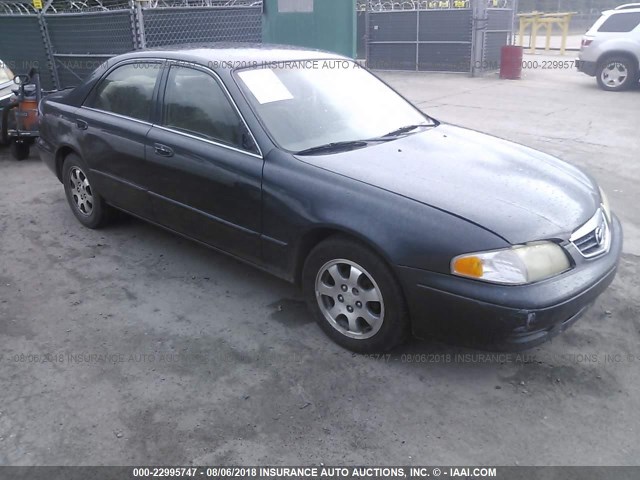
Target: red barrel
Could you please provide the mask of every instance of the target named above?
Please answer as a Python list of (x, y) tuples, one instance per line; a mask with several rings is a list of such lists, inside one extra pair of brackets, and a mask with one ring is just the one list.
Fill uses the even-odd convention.
[(505, 79), (516, 80), (521, 78), (523, 55), (523, 47), (507, 45), (501, 48), (500, 78)]

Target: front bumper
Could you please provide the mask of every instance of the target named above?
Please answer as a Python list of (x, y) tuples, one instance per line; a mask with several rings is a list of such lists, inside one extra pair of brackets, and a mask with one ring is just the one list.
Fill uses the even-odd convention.
[(3, 140), (1, 132), (2, 132), (3, 126), (3, 122), (2, 111), (4, 108), (12, 103), (12, 100), (13, 94), (6, 94), (2, 91), (0, 91), (0, 145), (4, 144), (3, 143)]
[(622, 249), (622, 229), (619, 221), (614, 215), (612, 225), (612, 241), (609, 253), (590, 260), (585, 260), (569, 272), (534, 284), (519, 286), (503, 286), (405, 267), (398, 268), (411, 316), (414, 335), (421, 338), (437, 336), (453, 337), (466, 343), (498, 350), (522, 350), (542, 343), (566, 329), (579, 318), (614, 279)]

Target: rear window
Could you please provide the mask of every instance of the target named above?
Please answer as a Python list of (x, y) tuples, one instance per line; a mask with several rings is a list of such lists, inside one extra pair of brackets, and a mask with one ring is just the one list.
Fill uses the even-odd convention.
[(614, 13), (602, 24), (598, 30), (598, 32), (629, 32), (635, 29), (640, 23), (640, 12), (626, 13)]
[(86, 106), (140, 120), (146, 121), (150, 119), (154, 88), (161, 64), (142, 62), (126, 64), (117, 68), (110, 73), (101, 81), (88, 101)]

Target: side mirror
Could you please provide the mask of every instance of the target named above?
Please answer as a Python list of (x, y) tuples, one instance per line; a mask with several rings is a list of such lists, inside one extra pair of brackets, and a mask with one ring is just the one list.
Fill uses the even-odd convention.
[(16, 85), (19, 85), (27, 83), (29, 80), (29, 76), (27, 75), (16, 75), (13, 80)]

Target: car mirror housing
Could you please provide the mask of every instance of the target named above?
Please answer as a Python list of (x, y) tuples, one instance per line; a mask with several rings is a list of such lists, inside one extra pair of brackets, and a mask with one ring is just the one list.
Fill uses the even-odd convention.
[(13, 81), (16, 85), (20, 85), (28, 82), (29, 78), (27, 75), (16, 75), (15, 77), (14, 75)]

